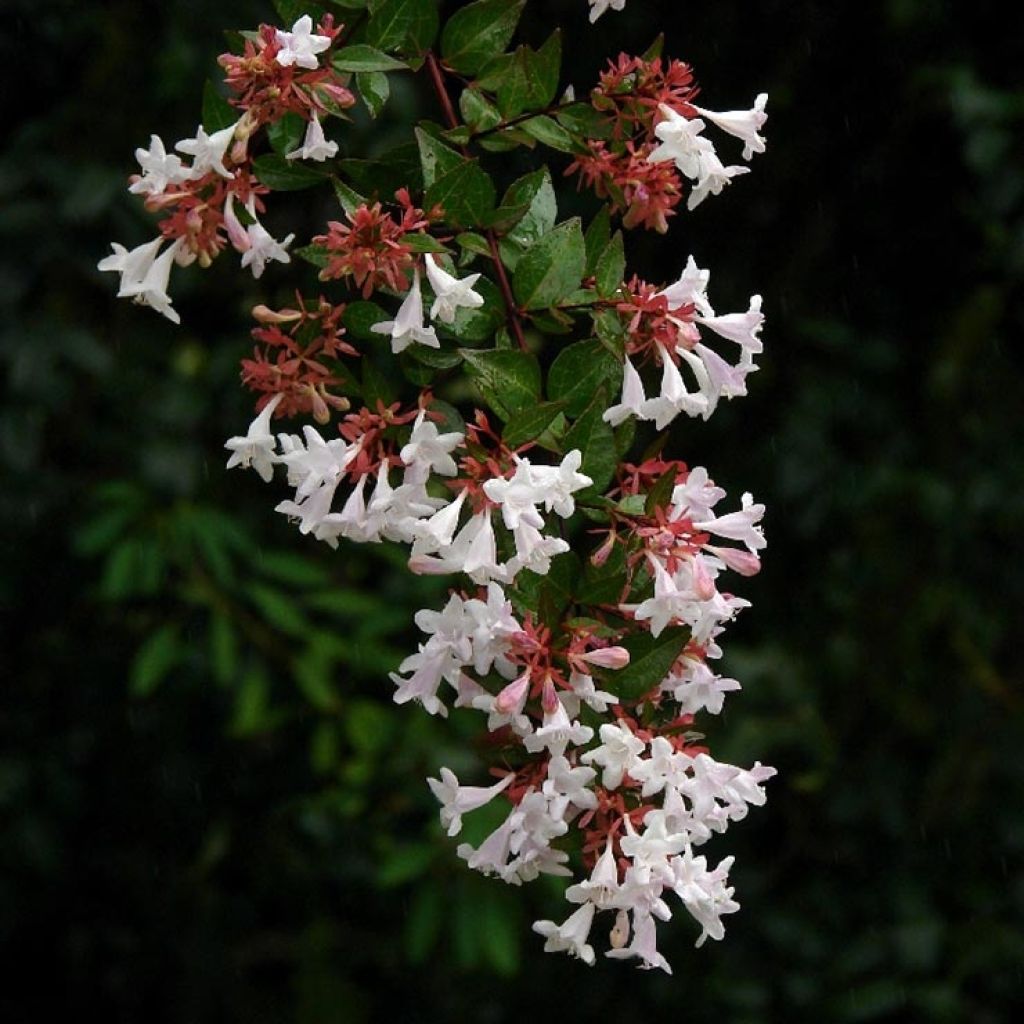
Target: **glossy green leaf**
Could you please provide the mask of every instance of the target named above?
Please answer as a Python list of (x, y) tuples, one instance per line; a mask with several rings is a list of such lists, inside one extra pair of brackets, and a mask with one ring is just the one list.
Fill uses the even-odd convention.
[(365, 44), (356, 44), (345, 47), (336, 53), (331, 62), (335, 69), (342, 72), (383, 72), (406, 69), (407, 64), (388, 55), (373, 46)]
[(462, 74), (473, 75), (482, 69), (488, 61), (503, 51), (512, 38), (525, 4), (525, 0), (479, 0), (455, 12), (448, 21), (442, 34), (441, 52), (446, 64)]
[(596, 285), (599, 295), (606, 297), (612, 296), (622, 285), (626, 267), (626, 263), (623, 237), (621, 232), (617, 232), (598, 259), (596, 269)]
[(415, 132), (421, 164), (424, 185), (428, 189), (438, 180), (463, 164), (465, 159), (461, 153), (421, 128), (417, 128)]
[(355, 77), (355, 83), (364, 102), (372, 117), (377, 117), (383, 109), (390, 95), (390, 86), (388, 76), (381, 72), (358, 72)]
[(659, 684), (665, 677), (689, 641), (690, 631), (683, 627), (668, 627), (656, 638), (646, 631), (626, 638), (621, 643), (630, 653), (630, 664), (619, 672), (607, 672), (606, 680), (615, 693), (628, 700), (637, 700)]
[(223, 129), (235, 123), (241, 117), (241, 111), (231, 105), (213, 82), (207, 81), (204, 86), (202, 104), (202, 124), (208, 135)]
[(294, 191), (308, 188), (325, 183), (328, 179), (328, 172), (321, 168), (297, 161), (288, 161), (280, 154), (266, 154), (253, 159), (253, 170), (258, 180), (274, 191)]
[(439, 18), (436, 0), (372, 0), (369, 6), (371, 14), (367, 28), (367, 40), (370, 45), (381, 50), (399, 50), (418, 55), (432, 44), (439, 27)]
[(617, 394), (622, 381), (622, 366), (608, 350), (595, 338), (567, 346), (557, 356), (551, 366), (548, 376), (548, 394), (551, 399), (564, 401), (567, 415), (574, 418), (580, 416), (602, 387), (608, 388), (608, 394)]
[(518, 411), (536, 404), (541, 397), (541, 370), (536, 358), (533, 354), (512, 350), (477, 351), (472, 349), (460, 349), (469, 375), (491, 408), (505, 422)]
[(607, 389), (601, 388), (593, 401), (568, 432), (564, 440), (564, 450), (568, 452), (578, 448), (582, 454), (581, 471), (593, 480), (593, 486), (586, 490), (600, 493), (605, 489), (612, 478), (618, 462), (612, 429), (601, 417), (607, 408)]
[(527, 407), (510, 418), (503, 431), (502, 437), (505, 444), (513, 449), (530, 442), (534, 441), (550, 429), (563, 414), (566, 403), (562, 401), (541, 402)]
[(541, 309), (554, 304), (579, 287), (585, 268), (585, 246), (579, 218), (573, 218), (550, 231), (530, 247), (515, 268), (513, 287), (518, 302), (526, 309)]
[(445, 222), (457, 227), (472, 227), (482, 224), (493, 211), (496, 197), (496, 191), (493, 182), (477, 161), (462, 161), (454, 168), (436, 179), (427, 190), (424, 202), (425, 208), (429, 209), (439, 204), (444, 211)]

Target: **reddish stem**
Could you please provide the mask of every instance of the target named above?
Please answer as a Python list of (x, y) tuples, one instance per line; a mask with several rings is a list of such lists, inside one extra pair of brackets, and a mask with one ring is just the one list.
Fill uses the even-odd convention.
[[(527, 351), (527, 346), (514, 297), (500, 254), (497, 237), (493, 229), (488, 227), (486, 234), (491, 256), (495, 266), (499, 285), (507, 311), (507, 323), (521, 351)], [(457, 127), (459, 122), (445, 84), (441, 67), (432, 51), (427, 51), (425, 63), (435, 92), (441, 105), (448, 127), (453, 129)], [(468, 160), (470, 155), (466, 147), (462, 145), (461, 151)]]

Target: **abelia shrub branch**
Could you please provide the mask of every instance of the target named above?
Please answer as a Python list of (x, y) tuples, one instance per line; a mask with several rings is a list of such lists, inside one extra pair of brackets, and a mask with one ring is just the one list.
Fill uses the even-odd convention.
[[(228, 439), (228, 468), (251, 468), (278, 491), (276, 510), (313, 541), (404, 544), (410, 572), (450, 578), (447, 603), (415, 614), (422, 640), (390, 676), (396, 703), (418, 703), (429, 715), (476, 714), (488, 740), (490, 784), (465, 785), (445, 766), (429, 781), (448, 836), (459, 836), (464, 817), (495, 801), (506, 805), (502, 822), (481, 844), (456, 847), (468, 867), (518, 886), (544, 873), (567, 877), (565, 920), (535, 922), (546, 948), (595, 962), (592, 928), (605, 915), (608, 957), (671, 970), (657, 948), (656, 929), (680, 904), (699, 925), (698, 943), (724, 936), (723, 918), (739, 908), (728, 880), (732, 857), (710, 863), (704, 844), (764, 802), (769, 766), (738, 767), (715, 760), (705, 734), (740, 683), (716, 670), (723, 632), (748, 602), (733, 592), (733, 581), (759, 572), (764, 508), (747, 493), (731, 502), (706, 469), (672, 457), (665, 431), (680, 416), (707, 420), (722, 400), (744, 395), (762, 345), (762, 297), (753, 294), (745, 310), (717, 314), (710, 301), (710, 273), (689, 256), (675, 281), (651, 283), (629, 273), (621, 226), (662, 230), (749, 168), (724, 165), (704, 131), (709, 124), (744, 142), (743, 159), (764, 151), (765, 96), (749, 110), (720, 113), (701, 107), (691, 67), (654, 51), (614, 58), (584, 103), (560, 82), (560, 36), (508, 50), (524, 0), (479, 0), (459, 8), (441, 29), (436, 0), (371, 0), (345, 24), (312, 10), (286, 29), (264, 24), (219, 60), (225, 79), (207, 88), (202, 125), (170, 153), (154, 134), (128, 187), (159, 220), (158, 237), (131, 250), (118, 244), (99, 267), (120, 274), (120, 294), (179, 321), (168, 292), (172, 264), (207, 266), (230, 247), (257, 279), (300, 256), (311, 268), (287, 307), (256, 306), (253, 351), (241, 359), (241, 382), (255, 394), (256, 414), (245, 434)], [(374, 117), (386, 103), (393, 74), (413, 74), (434, 98), (441, 121), (415, 125), (414, 145), (366, 162), (338, 160), (346, 110), (361, 101)], [(340, 210), (303, 246), (274, 238), (261, 222), (270, 207), (287, 211), (286, 192), (319, 186), (334, 193)], [(603, 203), (589, 220), (559, 220), (553, 179), (575, 174)], [(518, 180), (502, 181), (505, 151), (550, 149), (555, 172), (543, 163)], [(590, 0), (592, 21), (624, 0)]]

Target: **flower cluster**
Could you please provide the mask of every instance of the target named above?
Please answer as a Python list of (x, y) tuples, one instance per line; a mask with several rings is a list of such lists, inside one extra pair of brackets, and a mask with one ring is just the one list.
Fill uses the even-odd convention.
[[(158, 238), (130, 250), (114, 242), (114, 252), (99, 263), (99, 269), (121, 274), (118, 296), (152, 307), (177, 324), (181, 321), (168, 292), (171, 266), (209, 265), (229, 243), (241, 257), (241, 265), (259, 279), (269, 262), (289, 263), (293, 233), (278, 241), (258, 219), (265, 211), (263, 197), (271, 191), (255, 174), (252, 143), (260, 129), (280, 121), (288, 114), (298, 114), (308, 122), (303, 143), (287, 155), (287, 159), (324, 161), (337, 154), (337, 143), (327, 141), (317, 113), (339, 113), (356, 102), (333, 69), (319, 64), (340, 30), (328, 15), (313, 34), (311, 18), (303, 15), (289, 32), (264, 24), (254, 38), (247, 39), (243, 55), (224, 54), (220, 59), (228, 89), (236, 94), (231, 104), (244, 112), (216, 129), (199, 126), (194, 137), (179, 140), (170, 153), (159, 135), (153, 134), (148, 147), (135, 150), (141, 173), (132, 177), (128, 191), (143, 197), (147, 209), (162, 216)], [(186, 164), (179, 153), (192, 159)]]
[(704, 135), (705, 119), (723, 131), (744, 141), (743, 159), (765, 151), (764, 140), (758, 133), (766, 121), (766, 94), (759, 95), (752, 110), (717, 113), (694, 104), (698, 91), (690, 66), (678, 60), (664, 62), (660, 56), (649, 60), (622, 54), (602, 75), (590, 98), (593, 109), (603, 115), (607, 137), (588, 140), (589, 153), (577, 157), (565, 173), (574, 173), (600, 197), (611, 199), (613, 209), (622, 214), (624, 227), (642, 226), (663, 233), (687, 189), (683, 179), (690, 181), (687, 209), (693, 210), (709, 195), (718, 195), (733, 177), (749, 172), (747, 166), (723, 164), (712, 141)]
[[(534, 923), (546, 947), (594, 963), (591, 930), (598, 915), (608, 913), (607, 956), (671, 971), (657, 947), (657, 927), (680, 905), (699, 925), (698, 943), (724, 936), (723, 918), (739, 908), (728, 880), (732, 857), (709, 863), (704, 844), (764, 802), (770, 767), (729, 765), (713, 758), (704, 733), (740, 683), (717, 669), (723, 632), (748, 604), (730, 582), (759, 572), (765, 508), (748, 493), (731, 504), (706, 469), (667, 456), (665, 431), (680, 415), (708, 419), (722, 400), (742, 396), (762, 346), (762, 297), (753, 295), (745, 312), (717, 314), (708, 297), (710, 273), (690, 257), (675, 281), (657, 285), (626, 274), (622, 234), (611, 236), (609, 214), (620, 213), (623, 224), (665, 231), (685, 195), (691, 209), (748, 168), (724, 165), (704, 131), (708, 123), (744, 141), (744, 160), (763, 151), (764, 95), (747, 111), (717, 113), (698, 106), (693, 71), (683, 61), (624, 55), (610, 63), (586, 104), (556, 103), (550, 50), (503, 53), (504, 36), (478, 33), (479, 4), (456, 11), (440, 38), (440, 61), (411, 15), (369, 8), (369, 32), (388, 52), (346, 39), (343, 27), (302, 16), (288, 30), (265, 25), (220, 60), (230, 97), (214, 123), (167, 151), (155, 134), (129, 186), (161, 220), (158, 238), (130, 250), (117, 244), (99, 268), (121, 274), (120, 293), (177, 320), (167, 289), (173, 263), (207, 265), (229, 245), (255, 278), (296, 256), (316, 267), (322, 292), (281, 308), (256, 306), (253, 355), (242, 360), (242, 380), (258, 397), (247, 433), (227, 440), (228, 468), (247, 468), (284, 489), (275, 506), (304, 536), (338, 549), (343, 542), (404, 544), (410, 572), (450, 578), (446, 602), (414, 615), (422, 639), (391, 675), (393, 701), (477, 721), (490, 755), (491, 785), (464, 785), (447, 766), (428, 780), (448, 836), (460, 835), (465, 817), (496, 800), (507, 809), (489, 837), (456, 848), (470, 868), (518, 886), (543, 874), (566, 877), (567, 917)], [(339, 153), (320, 120), (340, 115), (359, 91), (372, 115), (387, 90), (380, 77), (396, 72), (424, 72), (448, 125), (422, 124), (416, 135), (422, 174), (395, 192), (394, 168), (407, 166), (408, 152), (382, 158), (377, 190), (372, 160), (349, 182), (350, 160), (320, 167)], [(577, 217), (557, 224), (557, 204), (547, 168), (511, 182), (502, 201), (484, 166), (489, 154), (544, 140), (576, 157), (570, 168), (607, 203), (585, 233)], [(278, 242), (261, 223), (269, 193), (331, 183), (345, 213), (292, 253), (293, 233)], [(625, 1), (591, 0), (592, 21)], [(462, 88), (460, 125), (448, 88)], [(559, 336), (554, 354), (542, 350), (546, 334)]]

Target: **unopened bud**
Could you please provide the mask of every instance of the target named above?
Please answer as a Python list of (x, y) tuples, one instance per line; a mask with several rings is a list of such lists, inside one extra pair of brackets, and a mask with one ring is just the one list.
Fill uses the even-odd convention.
[(288, 308), (277, 311), (271, 309), (265, 305), (260, 304), (252, 308), (251, 316), (259, 322), (265, 324), (281, 324), (295, 322), (302, 318), (301, 311)]
[(624, 949), (628, 943), (630, 935), (630, 924), (627, 910), (619, 910), (616, 916), (615, 923), (609, 934), (609, 942), (612, 949)]
[(593, 566), (598, 568), (604, 565), (608, 559), (614, 547), (617, 535), (614, 531), (610, 531), (606, 539), (596, 551), (591, 555), (590, 561)]
[(552, 715), (558, 711), (560, 704), (552, 678), (549, 673), (545, 678), (542, 691), (541, 703), (543, 711), (547, 715)]
[(323, 426), (330, 422), (331, 414), (329, 409), (321, 394), (311, 387), (310, 392), (312, 411), (315, 420)]
[(693, 578), (694, 592), (701, 601), (710, 601), (714, 596), (716, 591), (715, 584), (701, 556), (697, 554), (694, 559), (693, 566)]
[(522, 675), (502, 689), (495, 699), (494, 707), (497, 712), (504, 715), (516, 715), (521, 713), (526, 702), (530, 681), (530, 673), (528, 669)]
[(758, 556), (742, 549), (726, 548), (707, 546), (706, 550), (720, 559), (727, 567), (743, 576), (749, 577), (758, 574), (761, 569), (761, 563)]
[(581, 656), (581, 660), (598, 667), (616, 670), (626, 667), (630, 661), (630, 652), (622, 646), (612, 646), (588, 652)]

